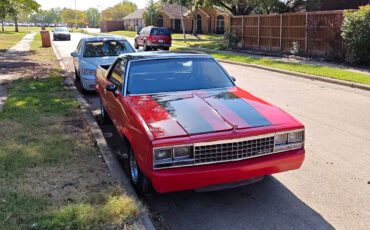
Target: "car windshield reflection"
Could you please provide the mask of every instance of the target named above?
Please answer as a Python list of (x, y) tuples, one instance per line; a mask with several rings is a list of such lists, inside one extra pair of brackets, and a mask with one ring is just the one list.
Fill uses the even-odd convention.
[(120, 41), (114, 40), (116, 41), (104, 41), (86, 42), (85, 46), (84, 55), (82, 55), (86, 58), (100, 57), (111, 56), (118, 56), (123, 53), (127, 53), (134, 52), (134, 51), (128, 43), (127, 41)]

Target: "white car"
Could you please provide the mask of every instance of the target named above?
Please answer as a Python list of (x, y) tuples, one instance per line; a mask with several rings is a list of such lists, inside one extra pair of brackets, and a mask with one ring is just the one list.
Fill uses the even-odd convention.
[(125, 38), (121, 36), (89, 36), (81, 39), (77, 47), (76, 51), (72, 52), (71, 55), (73, 58), (76, 80), (77, 85), (81, 92), (90, 91), (94, 91), (96, 83), (95, 75), (96, 69), (98, 65), (109, 65), (113, 63), (120, 54), (127, 53), (133, 53), (136, 51)]

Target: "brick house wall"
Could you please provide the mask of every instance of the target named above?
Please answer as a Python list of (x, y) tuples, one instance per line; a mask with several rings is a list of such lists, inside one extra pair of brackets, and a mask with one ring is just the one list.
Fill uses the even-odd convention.
[[(217, 31), (217, 20), (218, 15), (223, 17), (224, 25), (224, 29), (228, 26), (230, 25), (230, 17), (228, 14), (210, 7), (206, 8), (202, 8), (198, 10), (198, 14), (201, 18), (201, 31), (203, 34), (212, 33), (216, 33)], [(185, 29), (187, 33), (191, 33), (192, 31), (192, 27), (193, 15), (189, 13), (186, 17), (185, 22)]]
[(123, 21), (102, 21), (101, 20), (100, 25), (101, 32), (109, 32), (113, 31), (122, 30), (124, 29), (124, 26)]

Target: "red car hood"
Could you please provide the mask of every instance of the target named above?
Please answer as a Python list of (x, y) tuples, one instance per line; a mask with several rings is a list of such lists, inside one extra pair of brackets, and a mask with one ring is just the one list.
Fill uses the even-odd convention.
[(219, 90), (201, 90), (181, 92), (166, 94), (146, 95), (130, 96), (128, 100), (133, 110), (141, 116), (149, 128), (156, 139), (181, 136), (222, 131), (234, 129), (242, 129), (291, 123), (297, 122), (296, 120), (288, 114), (280, 109), (271, 105), (243, 90), (237, 87)]

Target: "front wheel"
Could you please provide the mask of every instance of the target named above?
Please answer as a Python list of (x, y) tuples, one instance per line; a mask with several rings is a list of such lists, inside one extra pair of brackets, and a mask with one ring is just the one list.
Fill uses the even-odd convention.
[(101, 123), (103, 124), (110, 123), (111, 121), (110, 117), (109, 116), (106, 112), (102, 102), (100, 99), (100, 103), (101, 119)]
[(151, 183), (148, 178), (143, 175), (140, 169), (136, 160), (136, 158), (132, 148), (130, 148), (129, 153), (129, 172), (131, 181), (134, 187), (139, 193), (143, 194), (147, 194), (153, 192), (152, 186)]
[(168, 51), (169, 49), (169, 47), (163, 47), (163, 51), (164, 50)]

